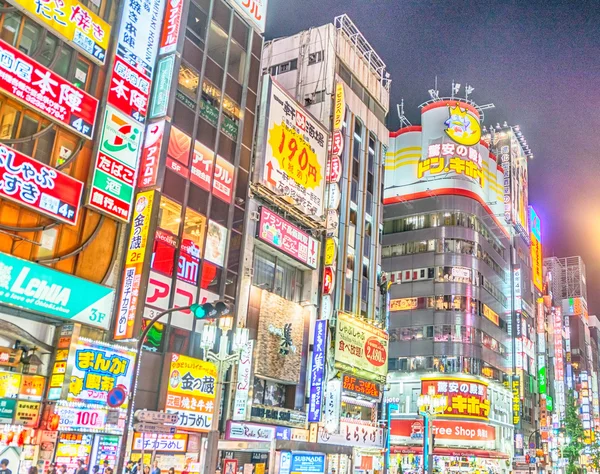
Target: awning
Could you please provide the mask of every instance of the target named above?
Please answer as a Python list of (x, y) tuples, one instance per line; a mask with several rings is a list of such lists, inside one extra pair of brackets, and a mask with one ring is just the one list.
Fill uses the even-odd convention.
[[(433, 454), (438, 456), (473, 457), (496, 459), (509, 459), (509, 455), (501, 452), (477, 449), (445, 448), (436, 447)], [(393, 454), (422, 454), (423, 450), (422, 446), (391, 446), (390, 452)]]

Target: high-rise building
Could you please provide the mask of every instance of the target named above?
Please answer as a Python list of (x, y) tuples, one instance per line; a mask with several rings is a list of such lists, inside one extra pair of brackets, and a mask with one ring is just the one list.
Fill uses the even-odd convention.
[[(349, 473), (358, 465), (383, 470), (384, 429), (378, 422), (379, 401), (386, 378), (388, 337), (385, 328), (385, 301), (379, 283), (383, 161), (388, 140), (384, 119), (388, 111), (390, 79), (384, 63), (350, 19), (344, 15), (325, 25), (267, 42), (263, 52), (263, 78), (256, 135), (257, 139), (243, 255), (242, 290), (236, 302), (240, 307), (238, 323), (250, 329), (250, 338), (256, 340), (248, 382), (251, 395), (238, 388), (234, 397), (234, 411), (219, 449), (243, 460), (236, 443), (247, 442), (249, 449), (259, 449), (247, 433), (261, 432), (275, 441), (276, 453), (275, 465), (295, 464), (281, 449), (309, 451), (317, 460), (328, 454), (329, 472)], [(312, 429), (305, 430), (307, 420)]]

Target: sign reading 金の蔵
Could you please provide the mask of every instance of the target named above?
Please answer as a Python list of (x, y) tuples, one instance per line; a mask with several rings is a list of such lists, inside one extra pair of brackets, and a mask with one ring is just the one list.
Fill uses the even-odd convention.
[(111, 29), (110, 25), (76, 0), (9, 0), (7, 1), (38, 23), (49, 26), (52, 30), (95, 62), (100, 65), (104, 64), (109, 42)]
[(4, 145), (0, 144), (0, 196), (22, 204), (34, 210), (71, 225), (76, 224), (83, 191), (83, 183), (59, 171), (17, 151)]
[[(125, 348), (80, 338), (75, 347), (67, 400), (92, 404), (106, 405), (108, 393), (120, 385), (127, 394), (130, 390), (135, 352)], [(121, 407), (126, 408), (127, 400)]]
[(263, 206), (260, 213), (260, 220), (258, 234), (258, 238), (311, 268), (315, 269), (317, 264), (319, 245), (318, 241), (309, 235), (279, 216), (274, 212)]
[(73, 131), (86, 138), (92, 138), (98, 107), (98, 100), (32, 59), (28, 56), (0, 39), (0, 88), (17, 100), (35, 109), (54, 121), (66, 126)]
[(422, 394), (428, 394), (432, 389), (435, 394), (442, 395), (447, 397), (447, 405), (444, 412), (441, 416), (488, 419), (490, 407), (490, 401), (488, 397), (488, 387), (487, 383), (479, 380), (447, 377), (428, 377), (422, 379)]

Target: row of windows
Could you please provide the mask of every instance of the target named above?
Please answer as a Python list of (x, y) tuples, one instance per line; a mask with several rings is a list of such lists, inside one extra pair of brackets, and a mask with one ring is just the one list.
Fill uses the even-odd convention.
[(478, 314), (490, 320), (503, 329), (506, 327), (506, 323), (484, 303), (468, 296), (456, 295), (439, 295), (435, 296), (412, 297), (395, 299), (390, 301), (390, 312), (415, 310), (426, 309), (432, 309), (438, 311), (453, 311), (466, 312), (474, 314)]
[(302, 293), (303, 281), (303, 271), (295, 267), (284, 262), (279, 258), (264, 251), (259, 248), (254, 248), (254, 262), (253, 285), (274, 293), (288, 300), (296, 302), (300, 302)]
[(416, 357), (403, 357), (395, 359), (389, 359), (389, 363), (388, 367), (390, 371), (410, 372), (419, 371), (434, 371), (442, 373), (461, 373), (466, 374), (479, 375), (501, 382), (503, 381), (505, 375), (503, 371), (486, 363), (480, 359), (460, 356), (446, 357), (436, 357), (432, 356), (422, 357), (418, 356)]
[(390, 342), (418, 340), (432, 340), (435, 342), (454, 342), (481, 345), (505, 357), (508, 351), (504, 345), (482, 330), (468, 326), (454, 325), (429, 325), (425, 326), (397, 328), (389, 330)]
[(433, 239), (407, 242), (398, 244), (382, 246), (382, 258), (431, 252), (442, 253), (453, 253), (469, 255), (473, 256), (485, 262), (489, 266), (506, 282), (507, 276), (505, 271), (487, 252), (483, 250), (480, 244), (470, 241), (462, 239)]
[(340, 77), (367, 106), (380, 122), (385, 123), (386, 112), (376, 99), (375, 99), (352, 73), (352, 72), (339, 61), (338, 62), (338, 68), (337, 72)]
[(479, 218), (474, 215), (458, 211), (446, 212), (435, 212), (387, 220), (384, 223), (384, 234), (389, 234), (443, 226), (457, 226), (471, 229), (480, 234), (487, 240), (500, 255), (504, 257), (504, 249), (497, 240)]

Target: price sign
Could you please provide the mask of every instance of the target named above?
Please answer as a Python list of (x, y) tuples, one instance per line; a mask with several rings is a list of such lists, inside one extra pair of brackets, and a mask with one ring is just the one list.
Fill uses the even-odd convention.
[(344, 375), (342, 381), (342, 387), (344, 391), (352, 392), (357, 394), (369, 396), (370, 397), (379, 399), (381, 393), (379, 385), (373, 382), (365, 380), (352, 376), (348, 375)]
[(103, 409), (92, 409), (63, 407), (59, 406), (56, 411), (60, 418), (58, 430), (61, 431), (66, 431), (74, 429), (80, 429), (102, 427), (106, 424), (107, 411)]

